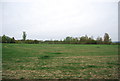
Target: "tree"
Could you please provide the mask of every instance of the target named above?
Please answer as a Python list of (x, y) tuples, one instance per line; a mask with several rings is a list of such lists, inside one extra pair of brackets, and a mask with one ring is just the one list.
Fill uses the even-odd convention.
[(2, 38), (2, 43), (10, 43), (11, 42), (11, 38), (7, 36), (3, 35)]
[(14, 37), (12, 37), (10, 43), (15, 43), (15, 41)]
[(68, 37), (70, 36), (66, 37), (65, 41), (66, 40), (67, 41), (71, 41), (72, 39), (72, 37)]
[(88, 36), (86, 35), (81, 37), (80, 38), (80, 43), (82, 44), (86, 44), (88, 41)]
[(3, 35), (2, 38), (2, 43), (7, 43), (7, 40), (5, 35)]
[(32, 41), (35, 43), (33, 44), (39, 44), (39, 41), (37, 40)]
[(97, 43), (98, 44), (102, 44), (103, 42), (102, 37), (97, 37), (97, 41), (96, 39)]
[(73, 38), (68, 36), (69, 37), (67, 37), (64, 39), (65, 43), (70, 44)]
[(105, 33), (104, 38), (104, 44), (110, 44), (111, 42), (111, 40), (108, 33)]
[(23, 41), (27, 40), (26, 39), (26, 32), (23, 32)]
[(92, 36), (88, 38), (86, 42), (86, 44), (96, 44), (97, 43), (96, 40), (94, 40), (93, 36)]
[(76, 37), (74, 38), (72, 38), (72, 44), (78, 44), (79, 42), (78, 38)]
[(86, 35), (81, 37), (80, 36), (80, 41), (83, 42), (89, 41), (88, 40), (88, 36)]

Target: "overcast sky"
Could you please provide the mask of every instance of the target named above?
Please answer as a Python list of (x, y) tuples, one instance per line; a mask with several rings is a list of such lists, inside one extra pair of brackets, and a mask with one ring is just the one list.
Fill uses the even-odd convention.
[(11, 37), (15, 37), (15, 39), (22, 39), (22, 33), (24, 30), (27, 34), (27, 39), (36, 39), (40, 40), (55, 39), (59, 39), (57, 40), (64, 39), (66, 36), (79, 37), (86, 35), (95, 37), (96, 38), (99, 36), (103, 37), (104, 35), (104, 33), (108, 33), (112, 39), (112, 41), (117, 41), (118, 39), (118, 0), (1, 0), (0, 5), (0, 23), (1, 21), (0, 25), (2, 29), (2, 33), (0, 33), (0, 35), (3, 35), (4, 34)]

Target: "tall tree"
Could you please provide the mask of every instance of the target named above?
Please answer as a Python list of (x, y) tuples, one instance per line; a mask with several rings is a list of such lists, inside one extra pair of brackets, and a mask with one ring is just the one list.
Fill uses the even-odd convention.
[(23, 39), (25, 42), (26, 39), (26, 35), (27, 37), (26, 32), (23, 32)]
[(106, 44), (110, 44), (111, 42), (111, 40), (108, 33), (105, 33), (104, 38), (104, 43)]

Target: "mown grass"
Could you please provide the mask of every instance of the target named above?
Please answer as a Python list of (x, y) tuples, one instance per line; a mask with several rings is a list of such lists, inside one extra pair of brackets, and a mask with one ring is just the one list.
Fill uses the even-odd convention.
[(120, 65), (118, 62), (118, 46), (116, 45), (88, 45), (60, 44), (4, 44), (3, 43), (2, 48), (3, 70), (3, 78), (8, 79), (117, 79), (118, 77), (118, 66)]

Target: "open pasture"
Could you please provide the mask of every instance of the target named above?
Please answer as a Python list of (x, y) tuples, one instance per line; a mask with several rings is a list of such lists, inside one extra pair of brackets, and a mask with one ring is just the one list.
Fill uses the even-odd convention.
[(118, 65), (120, 65), (118, 62), (118, 46), (116, 45), (85, 45), (67, 44), (3, 44), (2, 47), (2, 57), (3, 73), (2, 77), (5, 79), (117, 79), (118, 77)]

